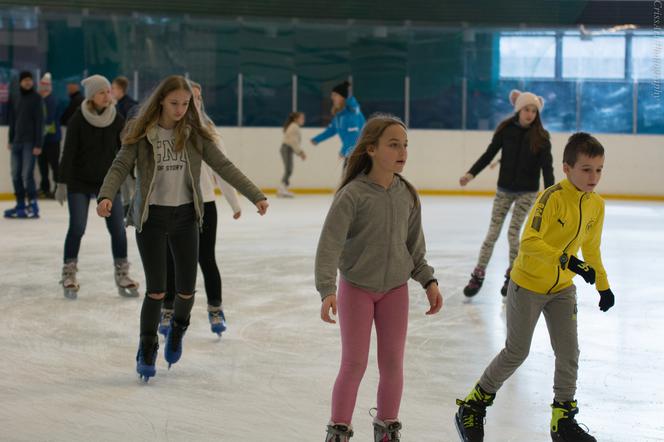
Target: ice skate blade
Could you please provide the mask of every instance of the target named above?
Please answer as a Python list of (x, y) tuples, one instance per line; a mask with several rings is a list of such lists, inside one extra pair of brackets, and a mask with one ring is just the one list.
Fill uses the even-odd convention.
[(463, 437), (462, 430), (462, 424), (459, 420), (458, 412), (457, 412), (454, 419), (455, 421), (455, 427), (459, 436), (461, 442), (468, 442), (468, 439)]
[(77, 299), (77, 290), (71, 289), (64, 289), (64, 296), (66, 299), (75, 300)]
[(149, 380), (150, 377), (139, 374), (139, 380), (144, 383), (147, 384)]
[(118, 287), (118, 294), (122, 297), (130, 298), (134, 298), (139, 297), (139, 292), (138, 292), (137, 288), (133, 287), (124, 288), (122, 287)]

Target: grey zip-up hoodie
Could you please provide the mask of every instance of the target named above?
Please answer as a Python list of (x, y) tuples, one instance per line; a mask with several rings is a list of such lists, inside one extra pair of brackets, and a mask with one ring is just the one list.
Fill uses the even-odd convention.
[(434, 278), (434, 269), (427, 264), (425, 241), (421, 224), (421, 209), (401, 178), (397, 174), (388, 190), (371, 181), (366, 174), (362, 174), (337, 192), (327, 215), (318, 244), (315, 265), (315, 283), (321, 298), (336, 293), (337, 267), (343, 278), (355, 286), (375, 292), (386, 292), (405, 283), (411, 277), (419, 282), (423, 287)]
[[(147, 136), (141, 139), (137, 143), (122, 146), (106, 175), (98, 195), (98, 201), (105, 199), (113, 200), (129, 172), (136, 166), (136, 185), (134, 199), (127, 218), (127, 225), (134, 225), (139, 233), (148, 216), (148, 204), (153, 187), (156, 164), (155, 158), (156, 154), (157, 128), (155, 126), (148, 129)], [(200, 179), (202, 160), (206, 163), (222, 178), (253, 203), (266, 199), (265, 195), (229, 160), (223, 155), (214, 142), (206, 139), (192, 132), (187, 139), (184, 150), (193, 187), (194, 203), (198, 221), (202, 225), (204, 204), (200, 187)]]

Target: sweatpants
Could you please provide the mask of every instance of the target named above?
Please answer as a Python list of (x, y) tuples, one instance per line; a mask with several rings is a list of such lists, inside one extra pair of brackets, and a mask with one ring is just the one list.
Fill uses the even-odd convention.
[(351, 423), (359, 386), (367, 367), (372, 325), (375, 324), (377, 337), (377, 355), (380, 380), (377, 395), (377, 418), (383, 421), (397, 419), (399, 411), (403, 387), (403, 365), (409, 307), (407, 283), (384, 293), (376, 293), (359, 288), (340, 278), (337, 299), (337, 310), (341, 336), (342, 352), (340, 368), (333, 390), (331, 420), (336, 423)]
[(577, 333), (577, 316), (576, 287), (573, 285), (561, 291), (547, 295), (533, 292), (517, 285), (513, 280), (509, 282), (506, 307), (507, 336), (504, 349), (496, 356), (484, 372), (479, 382), (480, 386), (489, 393), (496, 393), (504, 383), (525, 360), (529, 352), (535, 327), (542, 312), (546, 321), (551, 343), (555, 356), (555, 369), (553, 390), (555, 400), (561, 402), (575, 400), (579, 353)]
[(482, 268), (486, 268), (490, 260), (494, 247), (511, 206), (514, 204), (514, 207), (508, 231), (509, 253), (509, 262), (511, 266), (518, 253), (521, 227), (537, 197), (537, 192), (509, 192), (498, 189), (494, 199), (491, 219), (489, 229), (481, 248), (477, 266)]

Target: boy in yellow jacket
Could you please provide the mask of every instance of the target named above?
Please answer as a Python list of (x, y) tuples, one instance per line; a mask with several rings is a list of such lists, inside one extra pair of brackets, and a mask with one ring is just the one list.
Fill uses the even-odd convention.
[[(604, 200), (594, 191), (601, 177), (604, 160), (604, 149), (597, 139), (586, 133), (576, 133), (570, 137), (564, 151), (563, 166), (567, 179), (545, 190), (539, 197), (529, 215), (522, 238), (518, 255), (510, 275), (506, 305), (507, 335), (505, 347), (492, 361), (468, 396), (463, 400), (457, 400), (458, 410), (455, 417), (456, 427), (463, 442), (483, 441), (484, 432), (483, 423), (487, 406), (491, 405), (499, 388), (511, 376), (527, 357), (536, 324), (543, 311), (556, 359), (554, 381), (554, 400), (552, 405), (551, 436), (554, 442), (592, 442), (597, 440), (579, 426), (574, 417), (578, 412), (575, 399), (579, 352), (578, 348), (576, 290), (571, 278), (579, 274), (588, 284), (595, 284), (600, 295), (599, 308), (605, 312), (614, 305), (614, 298), (601, 260), (600, 245), (604, 214)], [(580, 248), (585, 262), (576, 256)]]

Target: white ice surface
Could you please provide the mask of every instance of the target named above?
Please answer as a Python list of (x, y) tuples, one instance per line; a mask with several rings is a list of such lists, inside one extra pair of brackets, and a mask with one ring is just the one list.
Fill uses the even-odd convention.
[[(331, 389), (338, 367), (340, 349), (338, 327), (322, 323), (318, 317), (320, 302), (313, 286), (313, 257), (321, 225), (331, 196), (302, 196), (292, 200), (272, 199), (269, 214), (261, 219), (245, 200), (243, 218), (234, 222), (226, 203), (220, 203), (220, 225), (217, 252), (224, 284), (224, 304), (229, 328), (220, 340), (208, 330), (201, 275), (198, 294), (181, 361), (168, 371), (160, 350), (156, 376), (147, 385), (139, 382), (134, 369), (141, 299), (122, 299), (117, 295), (113, 281), (109, 238), (103, 221), (91, 211), (79, 258), (80, 299), (73, 301), (63, 298), (58, 282), (68, 217), (66, 209), (51, 201), (42, 203), (42, 220), (0, 220), (0, 248), (2, 291), (0, 295), (0, 440), (23, 441), (321, 441), (329, 415)], [(608, 201), (602, 250), (617, 305), (606, 314), (597, 310), (598, 294), (578, 277), (580, 346), (579, 421), (586, 423), (600, 441), (624, 442), (664, 440), (664, 204)], [(505, 334), (504, 311), (499, 290), (507, 263), (507, 246), (504, 233), (498, 241), (483, 290), (470, 302), (461, 294), (488, 226), (491, 198), (424, 197), (423, 209), (429, 261), (435, 268), (446, 301), (443, 311), (435, 317), (425, 317), (426, 299), (421, 288), (411, 282), (410, 320), (406, 353), (406, 380), (400, 416), (404, 424), (403, 442), (457, 441), (453, 420), (455, 398), (464, 396), (503, 344)], [(487, 416), (486, 441), (547, 441), (554, 361), (543, 319), (539, 321), (529, 359), (503, 387)], [(374, 407), (377, 378), (374, 340), (368, 369), (360, 389), (354, 421), (357, 442), (371, 439), (369, 408)], [(132, 227), (127, 230), (132, 274), (144, 283)]]

